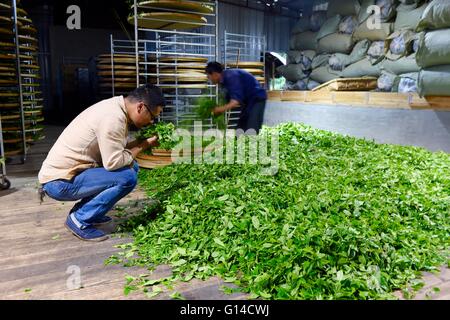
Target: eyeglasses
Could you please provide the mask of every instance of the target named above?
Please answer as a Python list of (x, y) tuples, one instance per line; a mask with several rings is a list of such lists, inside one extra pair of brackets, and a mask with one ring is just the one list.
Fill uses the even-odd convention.
[(143, 103), (145, 107), (146, 107), (150, 114), (152, 118), (152, 119), (156, 119), (158, 117), (154, 114), (153, 114), (150, 108), (147, 104)]

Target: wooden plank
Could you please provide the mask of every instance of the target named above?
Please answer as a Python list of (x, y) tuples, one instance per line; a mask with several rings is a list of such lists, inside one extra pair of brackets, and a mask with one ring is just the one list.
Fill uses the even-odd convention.
[(450, 111), (450, 97), (442, 97), (438, 96), (430, 97), (425, 97), (421, 98), (418, 94), (413, 94), (415, 95), (412, 95), (410, 104), (411, 108), (420, 109), (431, 109), (443, 111)]
[[(269, 100), (275, 101), (288, 101), (309, 104), (322, 104), (335, 105), (335, 104), (352, 106), (353, 105), (371, 108), (376, 107), (394, 109), (428, 109), (442, 111), (450, 111), (450, 97), (430, 97), (420, 98), (417, 93), (393, 93), (365, 91), (336, 91), (328, 92), (327, 87), (317, 91), (274, 91), (275, 93), (269, 92)], [(281, 96), (280, 100), (276, 98), (278, 94)]]
[(392, 93), (374, 92), (370, 92), (369, 98), (368, 105), (372, 106), (392, 108), (409, 109), (409, 94)]
[(268, 91), (267, 96), (268, 94), (268, 100), (273, 101), (281, 101), (281, 92), (283, 91)]
[(288, 101), (305, 102), (305, 95), (306, 91), (284, 91), (282, 92), (281, 93), (281, 101)]
[(306, 95), (305, 101), (309, 103), (313, 103), (315, 104), (319, 103), (330, 104), (334, 104), (334, 99), (333, 101), (334, 94), (333, 92), (325, 91), (326, 90), (322, 90), (314, 92), (310, 91), (305, 91), (305, 97)]
[(334, 103), (339, 104), (346, 104), (355, 105), (359, 106), (368, 104), (369, 97), (369, 93), (367, 92), (334, 92)]

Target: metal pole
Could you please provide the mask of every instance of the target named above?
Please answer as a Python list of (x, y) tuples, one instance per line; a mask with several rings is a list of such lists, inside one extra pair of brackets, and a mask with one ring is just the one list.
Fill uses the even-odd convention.
[(139, 46), (138, 31), (138, 15), (137, 4), (137, 0), (134, 0), (134, 16), (135, 36), (135, 48), (136, 68), (136, 84), (138, 88), (140, 86), (139, 77), (139, 51), (138, 44)]
[[(5, 162), (6, 160), (6, 159), (4, 147), (2, 123), (1, 118), (1, 113), (0, 115), (0, 160), (1, 160), (2, 157)], [(2, 172), (3, 176), (6, 176), (6, 165), (4, 162), (0, 161), (0, 165), (2, 166)]]
[(13, 7), (14, 29), (15, 33), (16, 53), (17, 57), (16, 62), (18, 75), (17, 76), (19, 84), (20, 109), (21, 117), (22, 136), (23, 148), (22, 163), (26, 162), (26, 156), (27, 148), (26, 141), (25, 122), (23, 102), (23, 93), (21, 73), (21, 64), (20, 55), (18, 31), (17, 14), (17, 0), (12, 0)]
[[(218, 30), (219, 22), (219, 2), (216, 0), (215, 3), (215, 47), (216, 45), (215, 52), (215, 61), (218, 61), (219, 57), (219, 45), (220, 47), (219, 38), (219, 28)], [(219, 100), (219, 87), (220, 86), (216, 85), (216, 104), (218, 104)], [(226, 114), (225, 117), (226, 119)]]
[(113, 36), (111, 33), (110, 37), (111, 51), (110, 50), (111, 57), (110, 55), (111, 60), (111, 64), (112, 82), (112, 95), (114, 98), (115, 94), (115, 80), (114, 63), (114, 43)]
[(265, 81), (264, 85), (267, 90), (268, 86), (268, 83), (267, 85), (268, 80), (266, 78), (265, 80), (266, 74), (266, 69), (265, 65), (266, 61), (266, 53), (267, 45), (266, 36), (264, 36), (263, 39), (263, 72)]

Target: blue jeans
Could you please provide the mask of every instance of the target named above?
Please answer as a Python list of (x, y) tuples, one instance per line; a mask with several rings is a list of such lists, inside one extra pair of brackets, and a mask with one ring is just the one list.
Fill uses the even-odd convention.
[(61, 201), (73, 201), (80, 200), (71, 210), (74, 214), (76, 219), (84, 226), (89, 226), (94, 222), (105, 215), (119, 200), (131, 192), (135, 187), (137, 183), (137, 173), (139, 169), (138, 163), (134, 162), (133, 167), (126, 167), (113, 171), (108, 171), (102, 167), (98, 168), (87, 169), (69, 181), (61, 179), (49, 182), (43, 185), (43, 189), (47, 195), (56, 200)]

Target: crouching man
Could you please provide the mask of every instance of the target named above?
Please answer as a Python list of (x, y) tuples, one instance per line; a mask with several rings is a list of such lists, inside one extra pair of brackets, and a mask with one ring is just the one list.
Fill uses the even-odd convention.
[(67, 229), (80, 239), (88, 241), (102, 241), (109, 237), (103, 232), (95, 227), (99, 225), (109, 223), (112, 219), (106, 215), (120, 199), (124, 197), (134, 189), (137, 183), (138, 166), (134, 160), (140, 152), (152, 146), (157, 145), (157, 136), (141, 141), (136, 140), (128, 143), (128, 130), (131, 125), (141, 128), (152, 123), (162, 110), (165, 105), (165, 101), (160, 89), (152, 85), (144, 85), (130, 92), (128, 96), (118, 96), (104, 100), (88, 108), (80, 114), (67, 126), (54, 145), (42, 165), (39, 175), (39, 181), (42, 185), (42, 192), (54, 199), (60, 201), (75, 201), (79, 200), (71, 210), (65, 222)]

